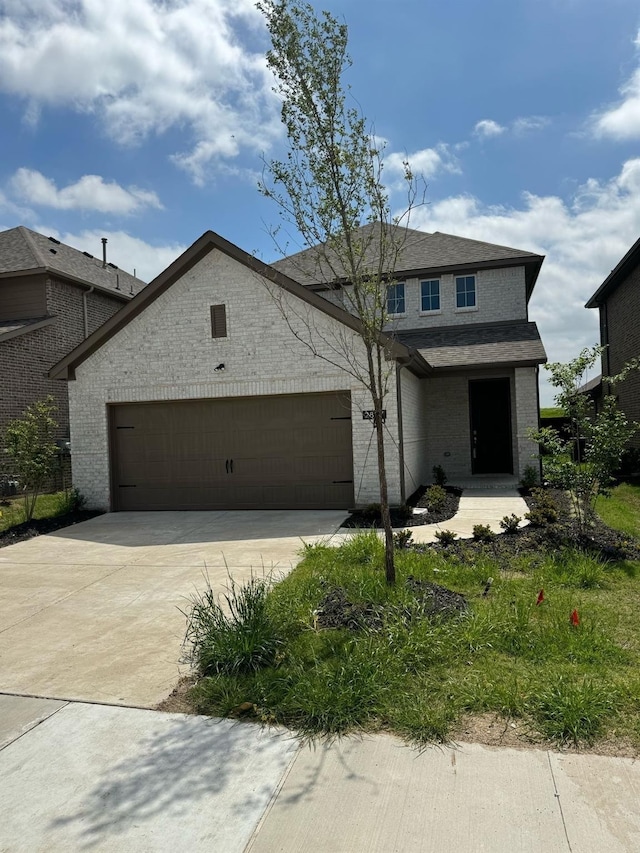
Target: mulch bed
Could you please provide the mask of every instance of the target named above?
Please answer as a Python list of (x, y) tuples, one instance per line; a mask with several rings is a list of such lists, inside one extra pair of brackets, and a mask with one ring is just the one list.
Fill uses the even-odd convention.
[[(411, 497), (406, 507), (391, 508), (391, 523), (394, 528), (405, 528), (443, 522), (452, 518), (458, 510), (462, 490), (454, 487), (444, 486), (446, 497), (441, 508), (417, 515), (412, 514), (412, 508), (427, 508), (426, 492), (428, 487), (421, 486)], [(366, 510), (355, 510), (340, 526), (347, 528), (382, 528), (382, 523), (379, 512), (370, 512)]]
[(15, 526), (6, 531), (0, 532), (0, 548), (28, 540), (37, 536), (54, 532), (58, 530), (93, 518), (104, 513), (94, 510), (79, 510), (52, 518), (36, 519)]
[[(514, 557), (523, 554), (537, 553), (542, 561), (549, 552), (564, 547), (575, 547), (589, 551), (607, 560), (640, 560), (640, 541), (614, 530), (597, 520), (586, 535), (582, 534), (571, 514), (569, 498), (563, 491), (549, 490), (559, 512), (559, 521), (542, 527), (530, 525), (510, 534), (506, 533), (496, 536), (491, 542), (480, 542), (472, 540), (458, 540), (450, 545), (443, 545), (437, 542), (429, 544), (409, 544), (409, 548), (421, 552), (433, 549), (457, 556), (463, 562), (473, 561), (479, 553), (495, 557), (504, 570), (508, 570)], [(524, 494), (524, 498), (530, 509), (534, 509), (534, 502), (530, 495)]]

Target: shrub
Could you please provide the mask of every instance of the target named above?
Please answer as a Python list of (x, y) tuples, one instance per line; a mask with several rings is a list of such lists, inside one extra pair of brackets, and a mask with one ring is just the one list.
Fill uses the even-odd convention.
[(252, 576), (248, 582), (239, 587), (230, 577), (227, 592), (221, 596), (226, 608), (221, 607), (209, 583), (202, 594), (196, 594), (191, 600), (191, 609), (187, 616), (188, 620), (185, 645), (190, 646), (187, 656), (203, 675), (224, 674), (230, 675), (256, 671), (262, 667), (272, 665), (282, 641), (269, 618), (266, 604), (268, 591), (271, 585), (269, 580)]
[(434, 465), (432, 469), (434, 483), (442, 488), (446, 484), (447, 480), (447, 476), (444, 469), (441, 465)]
[(555, 501), (548, 491), (540, 488), (532, 490), (531, 496), (534, 507), (524, 516), (529, 520), (532, 525), (541, 527), (554, 523), (558, 520), (558, 509)]
[(399, 549), (403, 549), (407, 548), (411, 541), (412, 537), (412, 531), (404, 529), (406, 530), (397, 531), (393, 535), (393, 539), (394, 547)]
[(453, 544), (458, 534), (450, 530), (439, 530), (435, 532), (435, 536), (439, 543), (446, 546)]
[(495, 539), (495, 534), (488, 525), (477, 524), (473, 528), (473, 539), (476, 541), (485, 542), (489, 542)]
[(443, 487), (439, 485), (433, 485), (426, 489), (425, 498), (428, 509), (432, 511), (437, 511), (443, 508), (446, 502), (447, 494)]
[(520, 483), (523, 489), (530, 490), (534, 488), (539, 483), (539, 473), (537, 468), (532, 465), (527, 465), (524, 469), (522, 479), (521, 477)]
[(627, 475), (640, 473), (640, 448), (636, 447), (628, 448), (622, 453), (620, 461), (618, 472), (623, 475)]
[(362, 509), (361, 513), (364, 518), (370, 519), (375, 521), (381, 519), (381, 507), (380, 503), (371, 503)]
[(505, 515), (500, 522), (500, 526), (506, 534), (514, 534), (518, 532), (520, 523), (522, 519), (514, 513), (510, 515)]

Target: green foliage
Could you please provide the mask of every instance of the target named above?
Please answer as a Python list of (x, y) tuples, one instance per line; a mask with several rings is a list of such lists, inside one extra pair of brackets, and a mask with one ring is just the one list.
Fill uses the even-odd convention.
[(622, 483), (612, 489), (609, 495), (599, 497), (596, 506), (597, 513), (607, 525), (628, 535), (640, 538), (640, 484), (634, 483)]
[(406, 530), (401, 530), (394, 533), (394, 547), (400, 549), (406, 549), (411, 542), (413, 534), (411, 530), (404, 529)]
[(591, 744), (603, 730), (607, 719), (615, 706), (615, 692), (610, 685), (603, 681), (590, 678), (575, 679), (560, 673), (538, 691), (528, 703), (527, 709), (537, 723), (541, 731), (547, 738), (560, 744), (572, 743), (577, 746), (582, 742)]
[(540, 488), (532, 490), (531, 497), (534, 506), (524, 516), (533, 526), (542, 527), (557, 522), (558, 518), (558, 510), (557, 505), (550, 493), (544, 489)]
[(203, 593), (194, 595), (191, 599), (185, 643), (189, 659), (202, 675), (221, 674), (232, 675), (251, 671), (273, 664), (282, 641), (269, 617), (267, 609), (267, 594), (271, 584), (267, 579), (253, 577), (240, 587), (230, 578), (227, 592), (223, 596), (221, 605), (209, 584)]
[(534, 488), (539, 482), (539, 473), (537, 468), (532, 465), (527, 465), (524, 469), (520, 484), (523, 489), (530, 490)]
[(520, 523), (523, 519), (515, 514), (505, 515), (499, 523), (502, 530), (507, 534), (514, 534), (518, 532)]
[(491, 529), (489, 525), (476, 524), (473, 528), (473, 539), (477, 541), (486, 542), (490, 542), (494, 540), (496, 535)]
[(428, 509), (436, 512), (440, 510), (444, 507), (447, 498), (447, 494), (445, 490), (442, 486), (436, 484), (428, 487), (425, 493), (425, 499)]
[[(472, 563), (438, 550), (397, 552), (398, 584), (388, 587), (383, 574), (383, 546), (377, 534), (370, 531), (350, 538), (337, 548), (317, 544), (304, 549), (303, 559), (294, 571), (269, 591), (262, 611), (270, 626), (278, 626), (276, 650), (256, 658), (249, 655), (250, 665), (219, 666), (220, 657), (193, 693), (198, 711), (232, 716), (246, 702), (260, 720), (289, 726), (304, 736), (333, 735), (355, 729), (389, 729), (416, 743), (446, 740), (462, 714), (485, 711), (523, 719), (523, 727), (558, 743), (590, 741), (606, 732), (611, 719), (619, 731), (626, 713), (625, 735), (640, 743), (638, 664), (640, 660), (640, 629), (637, 618), (637, 582), (616, 568), (573, 548), (521, 558), (518, 574), (506, 578), (494, 556), (475, 553)], [(382, 630), (320, 629), (316, 616), (327, 593), (339, 586), (353, 604), (372, 604), (384, 613)], [(424, 617), (408, 578), (434, 582), (465, 594), (470, 608), (457, 618), (436, 620)], [(568, 616), (575, 607), (580, 611), (580, 626), (571, 626)], [(489, 597), (481, 595), (489, 576), (494, 578)], [(546, 594), (543, 603), (536, 605), (541, 586)]]
[(54, 440), (54, 435), (58, 425), (53, 416), (56, 410), (53, 398), (50, 396), (45, 399), (37, 402), (28, 407), (21, 418), (11, 421), (6, 428), (5, 437), (6, 454), (12, 459), (24, 493), (25, 520), (29, 521), (33, 516), (38, 496), (47, 480), (51, 477), (55, 469), (55, 463), (58, 450)]
[(435, 533), (435, 538), (441, 545), (446, 546), (452, 545), (457, 537), (456, 533), (452, 531), (447, 529), (437, 530)]
[(434, 482), (437, 486), (443, 487), (446, 483), (448, 478), (444, 469), (441, 465), (433, 465), (432, 471)]
[[(601, 346), (582, 351), (578, 357), (567, 364), (553, 363), (545, 366), (551, 374), (551, 384), (557, 389), (555, 399), (570, 419), (571, 433), (570, 438), (564, 438), (554, 428), (548, 427), (531, 433), (531, 438), (540, 444), (543, 454), (544, 476), (550, 484), (569, 492), (578, 524), (584, 531), (592, 520), (598, 495), (607, 494), (612, 482), (612, 474), (618, 468), (625, 446), (638, 427), (637, 423), (630, 423), (617, 406), (616, 397), (612, 393), (604, 396), (598, 412), (594, 411), (593, 402), (587, 394), (579, 393), (585, 371), (592, 367), (603, 351)], [(615, 386), (624, 381), (630, 373), (640, 367), (640, 359), (632, 359), (617, 376), (603, 378), (603, 383)]]

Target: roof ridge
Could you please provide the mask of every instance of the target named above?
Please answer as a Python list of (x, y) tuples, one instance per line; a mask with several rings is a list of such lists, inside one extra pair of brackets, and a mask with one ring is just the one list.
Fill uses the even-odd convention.
[(39, 265), (44, 267), (48, 265), (41, 255), (36, 244), (31, 235), (33, 232), (25, 226), (19, 225), (18, 229), (22, 235)]

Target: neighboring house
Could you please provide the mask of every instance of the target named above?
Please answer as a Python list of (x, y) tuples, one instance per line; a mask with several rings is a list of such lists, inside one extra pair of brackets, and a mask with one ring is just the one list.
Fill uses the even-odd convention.
[[(600, 341), (605, 348), (602, 355), (602, 376), (615, 376), (631, 358), (640, 356), (640, 238), (616, 266), (586, 304), (586, 308), (599, 308)], [(625, 381), (615, 388), (619, 406), (629, 419), (640, 423), (640, 372), (635, 371), (630, 374)], [(596, 378), (582, 388), (595, 398), (597, 406), (600, 395), (608, 392), (608, 388), (603, 389), (600, 381)], [(640, 432), (636, 432), (629, 445), (640, 448)]]
[[(55, 240), (21, 226), (0, 232), (0, 435), (4, 434), (8, 422), (22, 415), (26, 407), (50, 394), (54, 396), (58, 409), (56, 416), (59, 426), (57, 438), (63, 443), (69, 436), (67, 389), (65, 384), (53, 381), (47, 375), (52, 365), (101, 325), (132, 298), (145, 285), (106, 260), (106, 238), (103, 243), (103, 258), (99, 259)], [(0, 480), (12, 475), (11, 462), (0, 453)]]
[[(50, 377), (69, 380), (74, 483), (94, 506), (106, 509), (347, 508), (380, 500), (370, 398), (359, 382), (347, 373), (333, 343), (346, 342), (356, 356), (364, 354), (356, 319), (324, 295), (336, 296), (300, 273), (300, 256), (270, 267), (209, 230), (121, 311), (51, 369)], [(389, 295), (399, 314), (387, 340), (392, 369), (386, 405), (386, 446), (390, 501), (400, 504), (421, 484), (430, 482), (432, 465), (441, 464), (452, 481), (490, 473), (518, 478), (527, 464), (535, 463), (536, 449), (527, 432), (538, 424), (537, 369), (546, 357), (535, 325), (527, 321), (527, 303), (543, 260), (542, 256), (445, 235), (408, 232), (403, 274)], [(293, 334), (291, 327), (304, 337), (308, 325), (314, 328), (320, 358)]]

